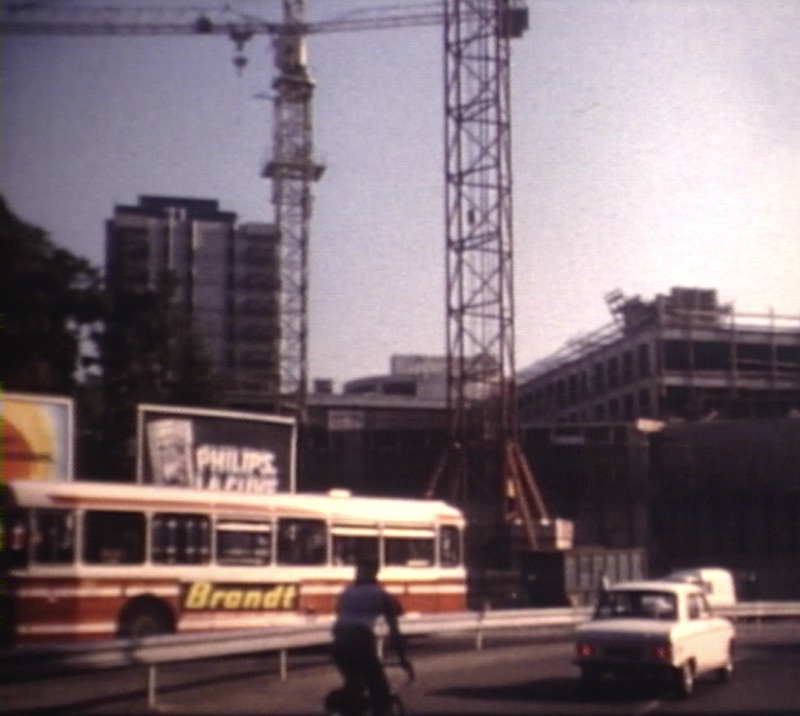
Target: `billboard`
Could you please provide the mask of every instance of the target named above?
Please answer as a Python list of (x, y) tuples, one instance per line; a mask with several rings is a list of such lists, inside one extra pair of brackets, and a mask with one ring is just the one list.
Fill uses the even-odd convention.
[(294, 419), (253, 413), (150, 405), (139, 405), (137, 419), (138, 446), (137, 461), (137, 474), (139, 483), (166, 486), (180, 486), (198, 489), (233, 491), (260, 494), (295, 491), (296, 424)]
[(68, 398), (43, 395), (15, 393), (4, 393), (1, 397), (2, 438), (1, 471), (3, 481), (27, 479), (31, 480), (64, 481), (73, 479), (73, 453), (74, 407), (72, 399)]

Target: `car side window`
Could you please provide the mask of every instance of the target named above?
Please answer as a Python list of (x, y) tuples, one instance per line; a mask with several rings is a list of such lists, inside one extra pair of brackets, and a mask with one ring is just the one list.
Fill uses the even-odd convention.
[(709, 609), (705, 598), (701, 595), (697, 594), (689, 595), (688, 608), (688, 613), (689, 619), (696, 620), (696, 619), (707, 618), (709, 615)]

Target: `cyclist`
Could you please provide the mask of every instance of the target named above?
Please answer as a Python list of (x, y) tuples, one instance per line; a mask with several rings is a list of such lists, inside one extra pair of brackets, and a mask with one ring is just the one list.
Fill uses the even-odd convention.
[(357, 700), (365, 690), (369, 693), (374, 715), (385, 714), (391, 702), (391, 691), (378, 652), (374, 629), (380, 617), (385, 619), (389, 629), (390, 643), (398, 657), (400, 665), (406, 672), (410, 682), (414, 677), (414, 670), (405, 653), (405, 641), (399, 629), (398, 617), (402, 615), (402, 608), (398, 600), (388, 593), (377, 581), (378, 563), (373, 560), (361, 560), (356, 567), (355, 581), (345, 588), (338, 600), (336, 618), (333, 628), (332, 658), (344, 680), (344, 690)]

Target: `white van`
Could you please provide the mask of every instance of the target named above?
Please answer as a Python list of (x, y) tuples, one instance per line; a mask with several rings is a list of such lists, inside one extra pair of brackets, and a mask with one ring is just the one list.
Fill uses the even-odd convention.
[(682, 569), (671, 572), (665, 579), (676, 581), (681, 581), (695, 584), (702, 587), (706, 594), (707, 600), (711, 607), (720, 606), (730, 606), (737, 603), (735, 581), (732, 573), (728, 570), (716, 567), (700, 567), (688, 569)]

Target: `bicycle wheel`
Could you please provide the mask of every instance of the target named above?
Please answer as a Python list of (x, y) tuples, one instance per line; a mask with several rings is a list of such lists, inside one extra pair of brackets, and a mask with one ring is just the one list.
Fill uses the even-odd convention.
[(388, 712), (389, 716), (408, 716), (408, 713), (404, 705), (402, 700), (398, 694), (392, 694)]
[(368, 702), (365, 696), (360, 697), (354, 697), (353, 693), (343, 688), (338, 688), (328, 693), (324, 702), (325, 712), (328, 716), (360, 716), (367, 712)]

